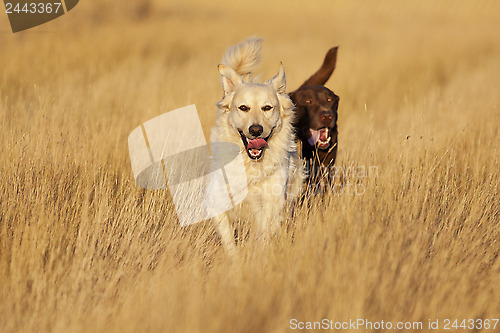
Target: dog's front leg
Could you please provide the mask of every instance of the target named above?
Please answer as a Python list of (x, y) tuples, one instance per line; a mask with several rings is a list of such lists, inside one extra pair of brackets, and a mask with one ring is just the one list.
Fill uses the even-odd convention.
[(226, 213), (222, 213), (217, 216), (212, 218), (215, 228), (221, 239), (222, 244), (228, 253), (234, 254), (236, 250), (234, 239), (234, 232), (231, 227), (229, 219)]
[(258, 242), (263, 243), (267, 245), (272, 235), (278, 232), (280, 227), (282, 218), (284, 202), (278, 199), (279, 200), (268, 200), (262, 203), (262, 205), (259, 210), (255, 212), (256, 221), (257, 227), (255, 238)]

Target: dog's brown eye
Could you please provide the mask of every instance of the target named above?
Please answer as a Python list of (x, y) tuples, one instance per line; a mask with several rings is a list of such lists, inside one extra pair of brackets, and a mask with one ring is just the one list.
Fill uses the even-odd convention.
[(247, 111), (250, 109), (245, 105), (240, 105), (238, 108), (242, 111)]
[(306, 100), (305, 103), (310, 104), (312, 103), (312, 100)]
[(328, 98), (327, 100), (328, 102), (332, 102), (333, 101), (332, 98)]
[(262, 107), (263, 112), (264, 111), (268, 111), (272, 109), (272, 106), (268, 105), (266, 105)]

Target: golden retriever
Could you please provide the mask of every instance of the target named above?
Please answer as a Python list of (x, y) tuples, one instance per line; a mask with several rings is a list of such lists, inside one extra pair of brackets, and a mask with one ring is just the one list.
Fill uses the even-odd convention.
[(287, 204), (293, 202), (298, 195), (304, 178), (302, 165), (297, 154), (293, 124), (294, 116), (293, 103), (286, 93), (286, 80), (284, 67), (281, 63), (278, 74), (264, 83), (259, 83), (252, 77), (259, 64), (262, 40), (257, 38), (249, 38), (234, 46), (227, 49), (219, 68), (224, 95), (221, 101), (217, 103), (218, 109), (215, 125), (211, 130), (210, 142), (227, 142), (237, 144), (243, 157), (245, 169), (248, 191), (246, 198), (238, 206), (212, 219), (224, 245), (230, 252), (235, 249), (234, 228), (232, 221), (253, 221), (251, 234), (259, 241), (267, 242), (271, 234), (276, 231), (280, 225)]

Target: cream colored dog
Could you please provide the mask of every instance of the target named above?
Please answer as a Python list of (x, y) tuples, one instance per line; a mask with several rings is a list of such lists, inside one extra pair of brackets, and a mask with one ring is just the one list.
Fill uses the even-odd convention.
[(297, 154), (292, 124), (294, 114), (292, 102), (285, 91), (286, 86), (285, 71), (282, 63), (278, 75), (264, 83), (258, 83), (250, 77), (259, 65), (262, 40), (257, 38), (249, 38), (227, 50), (219, 69), (224, 96), (218, 104), (218, 110), (215, 126), (212, 128), (210, 142), (228, 142), (240, 145), (243, 156), (248, 187), (248, 194), (242, 203), (233, 209), (214, 218), (214, 223), (225, 247), (229, 250), (235, 249), (234, 228), (231, 224), (231, 220), (254, 222), (252, 232), (256, 239), (267, 241), (269, 237), (280, 225), (286, 205), (294, 201), (298, 194), (303, 181), (303, 169)]

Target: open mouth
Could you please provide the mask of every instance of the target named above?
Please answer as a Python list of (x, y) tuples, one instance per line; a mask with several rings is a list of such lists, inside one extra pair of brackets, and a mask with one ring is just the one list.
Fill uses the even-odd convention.
[(318, 130), (315, 130), (310, 128), (309, 131), (311, 135), (311, 136), (308, 140), (309, 144), (312, 146), (316, 145), (320, 149), (327, 149), (330, 147), (331, 143), (331, 139), (332, 139), (330, 134), (331, 130), (327, 127), (325, 127)]
[(267, 142), (271, 134), (268, 137), (264, 138), (257, 138), (251, 139), (247, 138), (241, 130), (240, 129), (239, 133), (247, 152), (248, 156), (252, 159), (257, 160), (261, 158), (263, 156), (264, 148), (268, 146)]

